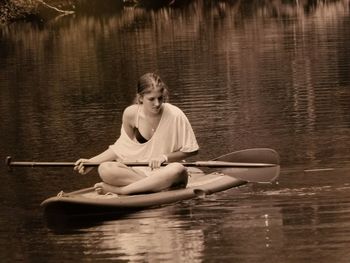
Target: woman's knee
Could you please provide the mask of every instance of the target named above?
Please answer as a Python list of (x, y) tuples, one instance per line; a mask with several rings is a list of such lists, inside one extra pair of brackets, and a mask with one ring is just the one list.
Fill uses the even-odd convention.
[(98, 167), (98, 172), (102, 180), (103, 180), (114, 175), (115, 174), (117, 169), (121, 167), (118, 162), (103, 162), (105, 163), (101, 163)]
[(181, 180), (181, 179), (184, 180), (186, 179), (187, 180), (188, 175), (186, 167), (180, 163), (176, 162), (175, 162), (168, 165), (169, 169), (171, 169), (176, 176)]

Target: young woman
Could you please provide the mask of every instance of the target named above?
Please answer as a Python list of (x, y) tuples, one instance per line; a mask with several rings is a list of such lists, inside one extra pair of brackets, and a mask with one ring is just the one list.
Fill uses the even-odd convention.
[[(199, 148), (192, 128), (186, 116), (178, 107), (166, 102), (168, 97), (168, 91), (166, 86), (157, 74), (151, 73), (147, 73), (140, 78), (138, 82), (135, 104), (128, 107), (124, 110), (122, 123), (121, 134), (117, 141), (106, 150), (100, 154), (89, 159), (80, 159), (76, 162), (75, 170), (83, 174), (90, 172), (91, 168), (85, 168), (83, 163), (90, 162), (96, 162), (101, 163), (98, 168), (98, 172), (103, 182), (95, 184), (95, 190), (100, 194), (108, 192), (119, 194), (131, 194), (147, 192), (155, 192), (174, 187), (186, 187), (188, 176), (186, 168), (179, 162), (197, 153)], [(136, 161), (149, 163), (149, 167), (128, 167), (122, 163), (127, 161), (134, 162)], [(170, 162), (167, 166), (161, 167), (162, 162)]]

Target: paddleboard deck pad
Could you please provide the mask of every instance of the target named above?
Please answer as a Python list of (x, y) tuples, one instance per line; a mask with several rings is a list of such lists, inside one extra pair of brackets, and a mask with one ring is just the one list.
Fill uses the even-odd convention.
[(245, 184), (248, 182), (220, 173), (214, 173), (206, 174), (198, 171), (189, 177), (189, 181), (186, 188), (144, 194), (130, 195), (122, 195), (110, 194), (100, 195), (96, 193), (92, 187), (68, 193), (60, 192), (57, 196), (49, 198), (41, 203), (46, 217), (54, 216), (58, 214), (68, 216), (77, 216), (102, 215), (107, 213), (120, 214), (136, 211), (151, 207), (156, 207), (194, 198), (200, 196), (212, 194)]

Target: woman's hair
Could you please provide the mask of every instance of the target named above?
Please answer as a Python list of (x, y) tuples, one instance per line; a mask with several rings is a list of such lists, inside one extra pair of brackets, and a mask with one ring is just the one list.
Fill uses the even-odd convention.
[(168, 99), (168, 90), (166, 85), (156, 73), (146, 73), (139, 78), (137, 85), (137, 94), (135, 99), (135, 103), (137, 104), (141, 104), (140, 98), (144, 95), (154, 90), (158, 90), (162, 92), (163, 94), (163, 99), (165, 103)]

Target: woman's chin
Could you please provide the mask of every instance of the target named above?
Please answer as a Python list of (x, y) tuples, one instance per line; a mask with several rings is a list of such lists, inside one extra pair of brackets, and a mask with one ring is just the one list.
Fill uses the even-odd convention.
[(158, 107), (160, 108), (154, 108), (152, 109), (153, 113), (157, 113), (157, 114), (161, 112), (162, 108), (163, 107)]

